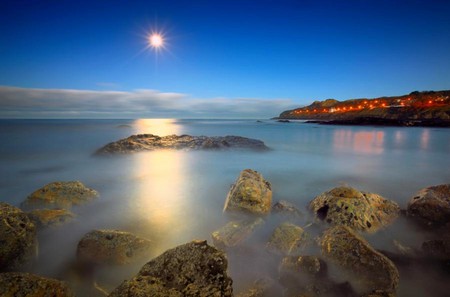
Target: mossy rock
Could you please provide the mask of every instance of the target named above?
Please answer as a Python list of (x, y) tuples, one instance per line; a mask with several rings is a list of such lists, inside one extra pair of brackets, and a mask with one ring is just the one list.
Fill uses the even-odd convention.
[(179, 297), (183, 296), (188, 297), (206, 297), (210, 296), (225, 297), (233, 296), (232, 283), (231, 279), (227, 274), (227, 267), (228, 263), (225, 254), (213, 247), (208, 245), (206, 241), (197, 240), (177, 247), (169, 250), (144, 265), (138, 274), (130, 280), (125, 281), (110, 294), (110, 297), (160, 296)]
[(311, 242), (311, 239), (307, 233), (300, 227), (291, 223), (285, 222), (278, 226), (273, 232), (267, 244), (267, 248), (272, 251), (282, 254), (287, 255), (298, 255), (303, 252), (306, 248)]
[(256, 171), (249, 169), (245, 169), (240, 174), (234, 185), (231, 188), (225, 201), (224, 211), (240, 211), (260, 215), (265, 215), (270, 213), (272, 200), (272, 192), (270, 183), (264, 179), (262, 175)]
[(73, 297), (75, 296), (66, 283), (55, 279), (46, 278), (27, 273), (8, 272), (10, 273), (0, 273), (0, 296), (9, 297)]
[(365, 192), (349, 187), (337, 187), (314, 198), (309, 204), (309, 208), (314, 214), (315, 220), (325, 222), (331, 225), (343, 225), (359, 231), (363, 231), (371, 233), (375, 232), (390, 225), (399, 215), (400, 209), (397, 203), (386, 199), (377, 194)]
[(22, 207), (27, 209), (32, 208), (48, 207), (57, 208), (69, 208), (75, 205), (80, 205), (90, 201), (98, 197), (99, 196), (98, 192), (85, 186), (80, 181), (70, 181), (66, 182), (53, 182), (35, 191), (28, 196), (26, 200), (22, 203)]
[(218, 230), (213, 232), (212, 235), (213, 245), (221, 249), (224, 249), (237, 246), (243, 242), (252, 235), (256, 228), (264, 224), (264, 220), (260, 218), (250, 219), (232, 221), (228, 223), (224, 226)]
[(74, 214), (68, 210), (64, 209), (39, 209), (28, 212), (27, 214), (31, 221), (35, 224), (37, 228), (42, 228), (58, 226), (71, 221), (75, 218)]
[(3, 202), (0, 202), (0, 271), (5, 271), (17, 268), (23, 264), (31, 260), (35, 256), (37, 247), (36, 228), (25, 213), (20, 209)]

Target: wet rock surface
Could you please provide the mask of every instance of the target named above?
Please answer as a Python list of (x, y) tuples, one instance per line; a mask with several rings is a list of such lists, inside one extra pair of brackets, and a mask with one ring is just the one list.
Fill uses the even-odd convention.
[(99, 196), (98, 192), (85, 186), (80, 181), (69, 181), (67, 182), (52, 182), (37, 190), (28, 196), (26, 200), (22, 203), (22, 207), (26, 208), (26, 209), (43, 207), (64, 208), (69, 208), (75, 205), (79, 205), (91, 201)]
[(0, 273), (0, 296), (10, 297), (74, 297), (73, 293), (65, 283), (58, 280), (46, 278), (27, 273), (22, 273), (10, 272), (8, 273)]
[(298, 255), (303, 252), (310, 242), (309, 235), (300, 227), (291, 223), (281, 223), (273, 232), (267, 244), (267, 248), (272, 251), (283, 254), (290, 255)]
[(408, 216), (423, 226), (432, 228), (444, 226), (446, 224), (450, 222), (450, 184), (441, 184), (443, 185), (432, 186), (421, 190), (412, 198), (408, 204), (407, 213)]
[(260, 215), (265, 215), (270, 213), (272, 200), (272, 192), (270, 183), (264, 179), (262, 175), (256, 171), (249, 169), (244, 169), (240, 174), (234, 185), (232, 185), (225, 202), (224, 211), (240, 211)]
[(353, 282), (361, 293), (370, 293), (376, 290), (382, 290), (388, 292), (395, 292), (397, 288), (399, 280), (399, 274), (395, 265), (386, 257), (372, 248), (367, 241), (359, 236), (349, 228), (344, 226), (335, 226), (325, 231), (319, 241), (322, 254), (325, 258), (338, 266), (352, 276)]
[(332, 225), (343, 225), (359, 231), (374, 232), (389, 225), (399, 216), (400, 210), (399, 206), (394, 202), (386, 199), (376, 194), (372, 193), (362, 192), (356, 189), (349, 187), (337, 187), (314, 198), (309, 205), (310, 210), (314, 212), (315, 220), (322, 221)]
[(25, 213), (19, 209), (4, 202), (0, 202), (0, 271), (4, 271), (14, 269), (31, 260), (36, 253), (37, 242), (36, 237), (36, 228)]
[(75, 218), (75, 215), (71, 212), (65, 209), (37, 209), (39, 210), (34, 210), (27, 213), (27, 214), (30, 219), (35, 225), (37, 228), (41, 228), (58, 226), (71, 221)]
[(217, 248), (224, 249), (236, 246), (243, 242), (249, 237), (250, 237), (254, 230), (264, 224), (264, 220), (260, 218), (250, 219), (232, 221), (228, 223), (224, 226), (218, 230), (212, 233), (212, 237), (213, 243)]
[(125, 281), (110, 294), (111, 297), (128, 296), (196, 296), (200, 297), (215, 296), (233, 296), (232, 281), (227, 274), (227, 260), (225, 254), (213, 247), (208, 245), (206, 241), (194, 241), (169, 250), (144, 265), (138, 274), (130, 280)]
[(138, 135), (133, 135), (127, 138), (114, 142), (108, 144), (98, 150), (95, 154), (106, 154), (131, 153), (145, 151), (150, 151), (160, 149), (179, 149), (200, 150), (204, 149), (209, 150), (238, 149), (248, 149), (261, 151), (268, 150), (268, 147), (262, 141), (238, 136), (210, 137), (205, 136), (175, 135), (163, 136), (163, 137), (151, 134), (140, 134)]
[(77, 248), (77, 259), (81, 262), (96, 264), (114, 264), (118, 265), (131, 263), (143, 258), (151, 255), (153, 245), (149, 240), (138, 237), (136, 235), (126, 232), (114, 230), (95, 230), (86, 234), (79, 242)]

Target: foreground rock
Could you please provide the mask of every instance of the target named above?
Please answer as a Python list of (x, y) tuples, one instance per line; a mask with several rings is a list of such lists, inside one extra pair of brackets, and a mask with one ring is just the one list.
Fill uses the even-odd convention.
[(210, 149), (214, 150), (227, 149), (240, 149), (263, 150), (267, 150), (268, 148), (262, 141), (238, 136), (210, 137), (205, 136), (175, 135), (171, 135), (162, 137), (151, 134), (140, 134), (138, 135), (133, 135), (127, 138), (114, 142), (110, 143), (99, 149), (96, 153), (101, 154), (130, 153), (145, 151), (150, 151), (160, 149), (186, 149), (195, 150)]
[(397, 269), (393, 263), (386, 257), (372, 248), (367, 241), (357, 235), (350, 228), (343, 226), (335, 226), (324, 232), (319, 242), (323, 256), (340, 267), (350, 275), (352, 280), (358, 290), (362, 293), (370, 293), (376, 290), (382, 290), (388, 292), (395, 292), (399, 281), (399, 274)]
[(74, 295), (67, 285), (63, 282), (53, 279), (46, 278), (27, 273), (0, 273), (0, 296), (23, 297), (72, 297)]
[(236, 246), (240, 244), (244, 241), (249, 237), (250, 237), (254, 230), (263, 224), (264, 220), (260, 218), (255, 219), (250, 219), (246, 220), (232, 221), (228, 223), (224, 226), (218, 230), (213, 232), (212, 235), (213, 243), (217, 248), (224, 249)]
[(37, 209), (39, 210), (34, 210), (27, 213), (27, 214), (30, 219), (35, 225), (38, 228), (42, 228), (49, 227), (58, 226), (71, 221), (75, 218), (75, 215), (71, 212), (65, 209)]
[(22, 205), (25, 208), (51, 207), (56, 208), (69, 208), (75, 205), (80, 205), (96, 198), (99, 196), (97, 191), (86, 187), (80, 181), (71, 181), (67, 182), (55, 182), (48, 184), (29, 195)]
[(232, 281), (227, 274), (227, 260), (224, 253), (208, 245), (206, 241), (194, 241), (169, 250), (147, 263), (135, 277), (130, 280), (124, 282), (110, 294), (111, 297), (152, 296), (194, 296), (198, 297), (217, 296), (233, 296)]
[(138, 237), (130, 233), (114, 230), (95, 230), (86, 234), (79, 242), (77, 248), (77, 259), (83, 262), (95, 264), (126, 264), (134, 262), (145, 257), (150, 257), (152, 249), (152, 244), (149, 240)]
[(224, 211), (241, 211), (259, 215), (265, 215), (269, 213), (271, 209), (272, 197), (272, 192), (270, 183), (264, 179), (262, 175), (256, 171), (249, 169), (245, 169), (240, 174), (234, 185), (231, 188), (225, 202)]
[(400, 210), (399, 206), (394, 202), (386, 199), (376, 194), (364, 192), (358, 190), (350, 187), (337, 187), (316, 197), (310, 202), (309, 207), (314, 213), (316, 220), (323, 221), (333, 225), (343, 225), (359, 231), (374, 232), (389, 225), (399, 216)]
[[(235, 296), (238, 297), (258, 297), (273, 296), (277, 296), (274, 294), (278, 293), (273, 289), (275, 281), (269, 278), (262, 278), (255, 281), (255, 282), (252, 286), (245, 291), (241, 292)], [(274, 291), (276, 292), (271, 292)]]
[(307, 247), (310, 242), (310, 239), (307, 233), (300, 227), (296, 225), (289, 223), (283, 223), (275, 229), (270, 238), (267, 244), (267, 248), (272, 251), (273, 251), (288, 255), (299, 255)]
[(18, 208), (12, 206), (4, 202), (0, 202), (0, 271), (14, 269), (28, 261), (35, 255), (37, 242), (36, 237), (36, 227), (30, 220), (27, 215)]
[(412, 218), (423, 226), (432, 228), (436, 227), (440, 227), (450, 222), (450, 184), (444, 184), (442, 185), (433, 186), (420, 190), (410, 201), (407, 210), (407, 215)]

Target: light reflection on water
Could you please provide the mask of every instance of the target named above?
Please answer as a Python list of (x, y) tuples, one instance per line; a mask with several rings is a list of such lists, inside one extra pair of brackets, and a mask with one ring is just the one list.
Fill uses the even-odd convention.
[[(174, 246), (196, 238), (210, 239), (210, 233), (225, 223), (228, 218), (222, 215), (222, 208), (228, 190), (242, 169), (251, 168), (259, 171), (272, 183), (274, 201), (282, 199), (290, 200), (303, 210), (311, 199), (322, 192), (342, 184), (348, 184), (365, 191), (374, 192), (397, 201), (403, 208), (414, 193), (421, 188), (450, 181), (449, 169), (450, 129), (321, 126), (295, 123), (285, 124), (266, 121), (260, 124), (254, 121), (147, 119), (134, 120), (86, 121), (38, 121), (0, 122), (0, 135), (4, 142), (0, 145), (1, 177), (0, 197), (15, 205), (19, 205), (29, 193), (47, 183), (58, 180), (79, 180), (102, 193), (98, 200), (74, 210), (78, 215), (78, 221), (54, 230), (48, 230), (40, 235), (40, 260), (32, 271), (45, 275), (57, 275), (64, 265), (74, 257), (77, 242), (85, 232), (99, 228), (114, 228), (132, 232), (155, 241), (155, 255)], [(265, 153), (246, 152), (176, 151), (157, 151), (107, 158), (92, 157), (92, 153), (105, 144), (131, 135), (149, 133), (158, 135), (183, 134), (216, 136), (239, 135), (263, 140), (272, 150)], [(252, 280), (251, 271), (263, 271), (273, 263), (261, 264), (269, 260), (258, 245), (254, 260), (243, 257), (231, 257), (230, 270), (235, 278), (235, 287), (244, 287), (240, 279)], [(403, 223), (379, 236), (369, 238), (375, 246), (386, 247), (394, 237), (412, 245), (420, 245), (418, 238), (423, 236), (412, 231)], [(111, 268), (104, 274), (99, 283), (110, 289), (137, 271), (146, 261), (125, 268)], [(260, 245), (279, 221), (269, 218), (260, 236)], [(131, 128), (117, 128), (128, 124)]]

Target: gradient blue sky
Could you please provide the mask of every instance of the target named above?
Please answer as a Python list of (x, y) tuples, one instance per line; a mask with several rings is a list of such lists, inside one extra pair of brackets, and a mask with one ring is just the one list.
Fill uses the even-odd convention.
[[(94, 1), (1, 1), (0, 34), (0, 106), (18, 115), (22, 110), (14, 110), (14, 101), (21, 96), (9, 97), (5, 106), (1, 99), (14, 91), (31, 94), (34, 89), (71, 90), (86, 90), (91, 92), (116, 91), (133, 94), (138, 90), (154, 90), (165, 93), (174, 93), (205, 104), (216, 100), (255, 99), (262, 101), (282, 99), (280, 108), (305, 104), (328, 98), (344, 99), (388, 95), (400, 95), (416, 90), (441, 90), (450, 88), (450, 1), (401, 0), (297, 1), (232, 1)], [(160, 30), (166, 36), (168, 50), (160, 53), (156, 62), (155, 53), (147, 50), (145, 35), (152, 30)], [(28, 110), (41, 106), (30, 106)]]

